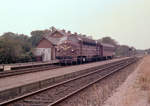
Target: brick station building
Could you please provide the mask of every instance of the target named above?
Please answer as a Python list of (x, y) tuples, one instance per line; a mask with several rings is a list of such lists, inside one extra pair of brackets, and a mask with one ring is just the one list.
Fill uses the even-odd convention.
[(35, 50), (34, 55), (39, 59), (37, 60), (41, 60), (45, 62), (48, 61), (55, 60), (56, 58), (56, 46), (60, 44), (62, 41), (60, 40), (63, 40), (59, 38), (64, 37), (65, 40), (65, 37), (71, 34), (71, 33), (70, 31), (66, 32), (64, 31), (66, 30), (59, 30), (53, 27), (52, 26), (51, 30), (47, 31), (49, 32), (45, 34), (38, 44)]

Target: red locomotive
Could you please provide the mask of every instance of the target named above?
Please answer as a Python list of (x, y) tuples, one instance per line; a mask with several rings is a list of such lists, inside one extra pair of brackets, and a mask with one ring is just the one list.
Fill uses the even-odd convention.
[(66, 36), (65, 40), (63, 40), (63, 42), (56, 46), (57, 50), (56, 54), (56, 58), (60, 60), (62, 64), (63, 63), (83, 63), (88, 61), (92, 61), (104, 59), (111, 59), (113, 57), (114, 53), (114, 49), (115, 47), (111, 45), (107, 44), (103, 44), (98, 41), (90, 39), (85, 36), (83, 36), (75, 34), (70, 34), (72, 35)]

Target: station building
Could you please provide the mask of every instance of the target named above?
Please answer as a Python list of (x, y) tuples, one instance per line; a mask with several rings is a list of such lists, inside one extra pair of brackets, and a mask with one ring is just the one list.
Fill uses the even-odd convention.
[(64, 41), (66, 37), (67, 39), (66, 35), (67, 36), (71, 34), (70, 31), (66, 32), (64, 31), (66, 30), (59, 30), (53, 27), (52, 27), (50, 31), (44, 35), (43, 36), (43, 37), (40, 41), (35, 49), (34, 54), (37, 58), (37, 60), (39, 60), (45, 62), (53, 60), (56, 60), (56, 46), (60, 44), (62, 42), (62, 38), (61, 40), (60, 38), (64, 37)]

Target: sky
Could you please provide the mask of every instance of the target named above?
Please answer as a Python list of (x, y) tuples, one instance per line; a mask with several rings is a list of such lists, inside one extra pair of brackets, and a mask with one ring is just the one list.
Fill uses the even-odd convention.
[(22, 34), (26, 34), (30, 36), (30, 32), (34, 30), (42, 30), (50, 28), (52, 25), (59, 29), (64, 29), (69, 30), (74, 33), (75, 32), (85, 34), (91, 36), (95, 39), (99, 39), (105, 36), (110, 36), (121, 44), (130, 45), (128, 46), (133, 46), (138, 49), (145, 49), (150, 48), (150, 0), (0, 0), (0, 35), (6, 32), (12, 32)]

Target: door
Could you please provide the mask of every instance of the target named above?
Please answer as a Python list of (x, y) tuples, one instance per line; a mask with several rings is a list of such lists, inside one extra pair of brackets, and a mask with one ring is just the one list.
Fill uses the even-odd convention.
[(42, 55), (43, 53), (43, 61), (51, 61), (51, 48), (46, 48), (44, 49)]

